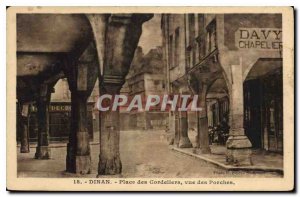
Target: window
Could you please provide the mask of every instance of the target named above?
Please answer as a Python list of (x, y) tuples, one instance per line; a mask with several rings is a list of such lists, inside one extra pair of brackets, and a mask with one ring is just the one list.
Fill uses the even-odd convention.
[(189, 36), (189, 44), (190, 46), (194, 44), (193, 43), (195, 38), (195, 18), (194, 14), (188, 14), (188, 20)]
[(173, 35), (170, 35), (169, 38), (169, 63), (171, 69), (173, 66)]
[(199, 51), (198, 49), (199, 55), (200, 61), (205, 55), (205, 42), (204, 25), (205, 21), (204, 18), (204, 14), (198, 14), (198, 26), (199, 32), (198, 39), (198, 43)]
[(191, 66), (191, 50), (188, 48), (186, 52), (186, 60), (187, 58), (186, 63), (188, 68), (192, 67)]
[(188, 14), (188, 26), (187, 24), (188, 30), (188, 46), (186, 54), (187, 56), (187, 66), (190, 67), (195, 65), (196, 61), (196, 48), (195, 32), (195, 15), (193, 14)]
[(180, 49), (179, 44), (179, 38), (180, 40), (179, 35), (179, 30), (180, 32), (179, 26), (177, 29), (176, 27), (175, 34), (175, 55), (174, 59), (175, 58), (174, 62), (174, 66), (178, 66), (179, 64)]
[(217, 46), (216, 45), (216, 21), (215, 19), (207, 26), (206, 43), (206, 53), (208, 54), (214, 50), (215, 50)]

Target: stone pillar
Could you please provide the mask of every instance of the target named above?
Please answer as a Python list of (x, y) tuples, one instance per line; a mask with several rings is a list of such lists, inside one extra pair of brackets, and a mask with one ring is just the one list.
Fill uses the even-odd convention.
[(179, 147), (180, 133), (180, 126), (179, 113), (176, 111), (175, 110), (173, 115), (174, 117), (174, 145), (177, 147)]
[(179, 114), (180, 127), (179, 134), (179, 148), (192, 148), (192, 145), (189, 138), (188, 137), (188, 120), (187, 111), (180, 111)]
[(168, 145), (174, 145), (175, 135), (175, 118), (173, 113), (171, 112), (169, 112), (168, 117), (168, 137), (167, 142), (168, 140)]
[(198, 121), (197, 125), (198, 135), (197, 133), (198, 138), (197, 143), (198, 141), (199, 145), (195, 150), (196, 153), (202, 154), (206, 154), (212, 152), (210, 151), (209, 142), (208, 124), (207, 109), (206, 102), (207, 84), (203, 83), (198, 83), (202, 86), (201, 87), (199, 94), (199, 108), (201, 108), (201, 111), (198, 111), (197, 114)]
[(146, 112), (143, 112), (144, 118), (144, 123), (145, 127), (144, 125), (144, 130), (149, 130), (153, 129), (153, 126), (151, 124), (151, 116), (147, 113), (149, 112), (144, 111)]
[(81, 93), (73, 90), (71, 93), (71, 103), (72, 101), (71, 114), (72, 119), (71, 122), (71, 129), (69, 138), (69, 142), (67, 146), (67, 157), (66, 161), (67, 167), (66, 167), (68, 172), (76, 173), (81, 174), (87, 174), (91, 172), (91, 161), (89, 141), (89, 136), (87, 128), (87, 95)]
[(20, 104), (21, 107), (20, 108), (18, 111), (18, 119), (20, 132), (21, 142), (20, 152), (23, 153), (28, 153), (30, 152), (29, 141), (29, 134), (28, 125), (28, 121), (29, 105), (24, 105)]
[(39, 96), (37, 100), (37, 111), (38, 131), (38, 141), (36, 149), (35, 158), (38, 159), (49, 159), (50, 157), (49, 138), (49, 112), (50, 94), (49, 88), (47, 84), (42, 84), (40, 87), (40, 92)]
[(244, 119), (244, 114), (243, 91), (243, 86), (242, 69), (242, 65), (232, 65), (232, 73), (233, 79), (230, 97), (230, 118), (231, 126), (228, 139), (226, 143), (227, 149), (226, 160), (229, 164), (234, 165), (251, 165), (251, 143), (245, 134), (244, 129), (243, 123)]
[[(100, 121), (101, 121), (100, 126), (101, 126), (100, 131), (100, 150), (98, 168), (98, 175), (111, 175), (120, 174), (122, 170), (122, 164), (120, 158), (119, 146), (120, 136), (120, 120), (119, 107), (116, 111), (112, 111), (110, 107), (110, 110), (101, 112)], [(106, 94), (111, 95), (113, 99), (113, 96), (120, 93), (121, 86), (117, 86), (113, 87), (109, 87), (101, 89), (101, 95)], [(113, 101), (114, 100), (110, 99), (108, 105), (111, 106)]]

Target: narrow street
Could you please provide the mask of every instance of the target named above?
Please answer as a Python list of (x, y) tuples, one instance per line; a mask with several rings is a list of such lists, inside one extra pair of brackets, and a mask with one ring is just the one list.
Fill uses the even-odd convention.
[[(131, 178), (135, 177), (156, 178), (176, 178), (219, 177), (273, 177), (281, 177), (280, 175), (275, 173), (257, 172), (254, 173), (241, 171), (233, 172), (227, 171), (201, 160), (170, 150), (166, 142), (164, 135), (164, 131), (158, 131), (151, 130), (147, 131), (121, 131), (121, 138), (120, 142), (121, 158), (123, 166), (123, 172), (121, 177), (127, 177)], [(66, 147), (56, 147), (51, 149), (51, 160), (35, 160), (34, 158), (35, 148), (31, 148), (30, 153), (18, 153), (18, 177), (73, 177), (80, 176), (64, 172), (65, 170)], [(97, 177), (99, 146), (98, 144), (91, 145), (92, 157), (92, 173), (88, 175), (84, 175), (84, 177)]]

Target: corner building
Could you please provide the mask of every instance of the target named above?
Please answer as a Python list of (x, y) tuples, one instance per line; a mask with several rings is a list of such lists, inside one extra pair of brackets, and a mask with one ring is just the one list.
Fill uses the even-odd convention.
[[(183, 148), (194, 148), (194, 153), (210, 153), (209, 128), (219, 125), (223, 120), (229, 124), (229, 132), (226, 141), (226, 162), (233, 165), (251, 165), (251, 154), (254, 149), (261, 151), (271, 151), (282, 154), (283, 150), (283, 116), (282, 85), (282, 15), (276, 14), (192, 14), (163, 14), (161, 24), (163, 39), (163, 54), (164, 60), (166, 92), (172, 94), (199, 94), (199, 107), (206, 109), (196, 113), (176, 112), (169, 114), (169, 130), (174, 133), (174, 145)], [(189, 139), (188, 131), (193, 119), (195, 119), (197, 133), (195, 144), (190, 143), (193, 139)]]

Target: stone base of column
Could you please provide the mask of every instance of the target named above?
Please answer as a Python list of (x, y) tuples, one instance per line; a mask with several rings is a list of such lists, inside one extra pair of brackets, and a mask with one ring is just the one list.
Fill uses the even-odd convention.
[(179, 141), (179, 143), (178, 147), (181, 148), (192, 148), (192, 144), (188, 137), (181, 137)]
[(195, 139), (195, 143), (194, 147), (195, 149), (200, 147), (199, 140), (199, 135), (197, 134), (194, 139)]
[(178, 140), (177, 142), (175, 137), (174, 140), (173, 146), (178, 147), (179, 147), (179, 142)]
[(174, 138), (170, 138), (170, 140), (168, 140), (168, 145), (174, 145)]
[(27, 146), (21, 146), (20, 149), (20, 153), (29, 153), (30, 151), (29, 147)]
[(168, 145), (173, 145), (174, 143), (174, 136), (171, 134), (167, 134), (167, 141)]
[(75, 170), (76, 174), (82, 174), (80, 175), (89, 174), (91, 173), (91, 159), (90, 155), (86, 155), (88, 156), (75, 156)]
[(211, 151), (210, 147), (199, 147), (201, 148), (197, 148), (193, 149), (193, 153), (198, 154), (210, 154), (211, 152)]
[(251, 147), (252, 147), (251, 143), (247, 137), (247, 136), (242, 135), (244, 136), (230, 136), (227, 141), (226, 144), (227, 148), (226, 157), (226, 162), (231, 165), (239, 166), (252, 165), (251, 158), (251, 152), (252, 154)]
[(35, 159), (50, 159), (51, 151), (49, 147), (47, 146), (39, 146), (37, 147), (36, 148)]
[(98, 176), (103, 175), (112, 175), (121, 174), (122, 170), (122, 164), (119, 156), (115, 156), (114, 158), (109, 159), (105, 159), (100, 156), (99, 155), (98, 172)]

